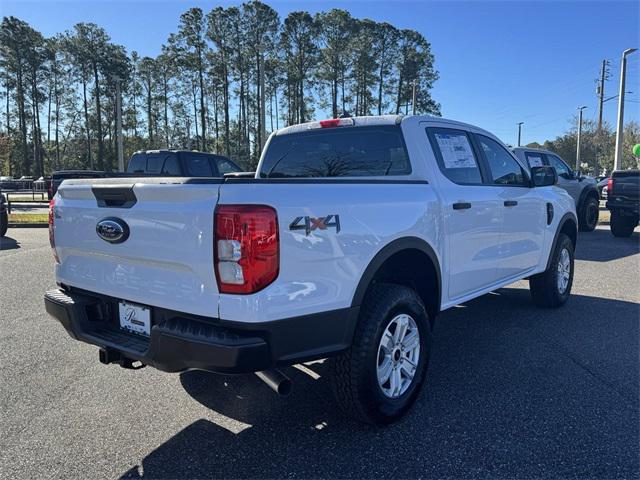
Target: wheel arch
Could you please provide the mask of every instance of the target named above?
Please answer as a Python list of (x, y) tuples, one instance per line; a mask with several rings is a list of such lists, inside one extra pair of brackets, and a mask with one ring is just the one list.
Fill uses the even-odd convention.
[(598, 191), (597, 186), (594, 185), (584, 188), (580, 195), (578, 203), (576, 206), (577, 211), (580, 212), (584, 206), (585, 201), (590, 197), (592, 197), (599, 201), (599, 195)]
[(377, 253), (369, 263), (359, 282), (352, 300), (352, 306), (360, 306), (369, 288), (377, 282), (390, 282), (408, 286), (416, 290), (424, 303), (430, 318), (432, 322), (440, 310), (442, 285), (440, 263), (434, 249), (424, 240), (416, 237), (404, 237), (390, 242)]
[(575, 248), (577, 242), (578, 226), (578, 221), (575, 215), (570, 212), (568, 212), (563, 215), (558, 224), (549, 253), (547, 262), (546, 269), (550, 268), (551, 259), (557, 244), (559, 235), (562, 233), (566, 234), (571, 240), (574, 247)]

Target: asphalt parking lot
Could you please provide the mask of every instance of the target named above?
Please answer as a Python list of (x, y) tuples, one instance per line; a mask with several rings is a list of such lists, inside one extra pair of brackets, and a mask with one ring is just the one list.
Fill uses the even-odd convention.
[(573, 295), (564, 309), (542, 311), (531, 304), (526, 283), (521, 282), (441, 314), (436, 327), (435, 344), (426, 388), (410, 416), (385, 430), (356, 424), (343, 417), (334, 404), (326, 377), (326, 364), (318, 363), (307, 366), (314, 373), (288, 368), (295, 389), (289, 397), (278, 397), (254, 376), (230, 377), (197, 372), (167, 374), (148, 368), (135, 372), (99, 364), (97, 349), (71, 340), (60, 325), (44, 314), (42, 293), (55, 285), (46, 229), (12, 229), (0, 243), (0, 478), (182, 478), (205, 477), (233, 478), (314, 477), (367, 478), (375, 477), (522, 478), (637, 478), (639, 474), (639, 389), (640, 235), (637, 230), (631, 239), (616, 239), (606, 227), (579, 236)]

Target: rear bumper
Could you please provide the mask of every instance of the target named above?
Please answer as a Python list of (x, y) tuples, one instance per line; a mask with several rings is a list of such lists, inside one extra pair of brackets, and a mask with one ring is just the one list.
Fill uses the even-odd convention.
[(638, 215), (640, 211), (640, 201), (636, 200), (636, 201), (627, 199), (623, 197), (609, 196), (606, 204), (606, 208), (611, 211), (619, 212), (623, 214)]
[(358, 313), (357, 307), (259, 324), (224, 321), (218, 319), (201, 317), (152, 307), (152, 326), (150, 337), (126, 332), (119, 328), (117, 299), (88, 292), (50, 290), (44, 297), (46, 311), (61, 323), (72, 338), (98, 346), (113, 353), (118, 357), (141, 362), (167, 372), (178, 372), (193, 369), (224, 373), (247, 373), (324, 357), (343, 350), (350, 345)]

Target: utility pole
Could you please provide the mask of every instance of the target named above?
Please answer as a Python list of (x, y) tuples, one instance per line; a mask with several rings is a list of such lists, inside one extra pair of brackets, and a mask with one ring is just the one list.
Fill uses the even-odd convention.
[(603, 60), (602, 63), (601, 72), (598, 89), (599, 106), (598, 113), (597, 136), (596, 134), (597, 141), (596, 156), (594, 168), (594, 173), (596, 177), (599, 175), (599, 161), (601, 153), (602, 135), (603, 107), (604, 103), (605, 81), (608, 75), (607, 68), (608, 64), (608, 60)]
[(417, 79), (415, 79), (411, 82), (412, 88), (412, 114), (416, 116), (416, 109), (417, 89)]
[(625, 91), (626, 69), (626, 57), (638, 49), (635, 48), (625, 49), (622, 55), (620, 81), (619, 95), (618, 102), (618, 114), (617, 123), (616, 142), (614, 162), (614, 170), (618, 170), (621, 169), (623, 141), (624, 115), (624, 101)]
[(581, 135), (582, 131), (583, 111), (588, 106), (582, 106), (578, 107), (579, 113), (579, 123), (578, 128), (577, 145), (576, 160), (575, 171), (579, 171), (580, 167), (581, 145)]
[(266, 142), (265, 108), (265, 85), (264, 62), (264, 45), (258, 45), (259, 57), (259, 83), (260, 109), (259, 122), (260, 140), (259, 144), (260, 152), (258, 152), (258, 156), (260, 156)]
[(524, 123), (525, 122), (520, 122), (516, 125), (518, 125), (518, 129), (517, 146), (520, 147), (521, 145), (521, 136), (522, 126)]
[(120, 172), (124, 172), (123, 139), (122, 130), (122, 107), (121, 84), (121, 79), (116, 77), (116, 127), (117, 143), (118, 165), (118, 169)]

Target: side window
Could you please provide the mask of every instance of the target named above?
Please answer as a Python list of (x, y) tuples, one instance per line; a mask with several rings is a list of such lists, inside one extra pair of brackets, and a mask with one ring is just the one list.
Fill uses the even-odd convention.
[(213, 176), (213, 174), (209, 159), (207, 156), (198, 154), (190, 154), (188, 153), (184, 155), (185, 166), (186, 166), (188, 176), (197, 177), (209, 177)]
[(513, 156), (501, 145), (497, 142), (490, 138), (482, 135), (476, 135), (481, 149), (489, 168), (492, 183), (502, 185), (526, 185), (526, 178), (523, 169)]
[(217, 167), (220, 175), (223, 175), (227, 173), (237, 172), (241, 169), (232, 162), (224, 157), (220, 157), (216, 159)]
[(130, 158), (127, 170), (130, 173), (140, 172), (144, 172), (146, 167), (146, 157), (144, 153), (136, 153)]
[(162, 174), (168, 175), (181, 176), (181, 171), (177, 155), (172, 155), (167, 157), (162, 170)]
[(469, 137), (467, 133), (462, 130), (438, 128), (428, 128), (427, 133), (441, 171), (451, 181), (458, 184), (482, 184), (482, 178), (478, 162)]
[(549, 154), (547, 155), (550, 166), (555, 168), (558, 175), (568, 179), (570, 178), (570, 173), (569, 175), (570, 170), (568, 166), (558, 157), (554, 155)]
[(535, 152), (525, 152), (525, 156), (527, 160), (527, 162), (530, 167), (543, 166), (544, 166), (544, 163), (543, 154)]

